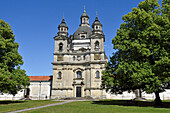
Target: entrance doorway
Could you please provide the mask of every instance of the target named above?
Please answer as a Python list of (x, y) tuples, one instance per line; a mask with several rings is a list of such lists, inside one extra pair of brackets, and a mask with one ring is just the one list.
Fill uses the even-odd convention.
[(81, 87), (76, 87), (76, 97), (81, 97)]

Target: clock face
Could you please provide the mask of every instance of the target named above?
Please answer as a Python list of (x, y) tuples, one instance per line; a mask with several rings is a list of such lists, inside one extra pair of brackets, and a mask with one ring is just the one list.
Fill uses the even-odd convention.
[(77, 56), (77, 60), (80, 61), (81, 60), (81, 56)]

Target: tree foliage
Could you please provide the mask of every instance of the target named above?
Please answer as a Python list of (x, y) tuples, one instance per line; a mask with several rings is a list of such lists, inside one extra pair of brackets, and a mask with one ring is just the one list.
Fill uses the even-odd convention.
[(146, 0), (139, 3), (138, 8), (133, 8), (132, 11), (122, 17), (123, 22), (120, 26), (120, 29), (117, 30), (117, 35), (113, 38), (112, 42), (116, 51), (110, 59), (106, 67), (106, 69), (103, 73), (103, 82), (102, 86), (108, 91), (115, 93), (121, 93), (124, 91), (132, 91), (136, 89), (141, 89), (149, 94), (154, 92), (158, 94), (163, 91), (170, 86), (170, 58), (169, 60), (170, 52), (170, 0), (162, 0), (162, 7), (158, 4), (158, 0)]
[(0, 20), (0, 92), (3, 93), (7, 93), (15, 95), (17, 92), (18, 91), (24, 88), (29, 85), (29, 77), (26, 75), (24, 70), (20, 69), (20, 65), (24, 64), (23, 63), (22, 57), (18, 52), (18, 50), (19, 44), (15, 42), (15, 37), (11, 29), (11, 27), (9, 24), (2, 20)]

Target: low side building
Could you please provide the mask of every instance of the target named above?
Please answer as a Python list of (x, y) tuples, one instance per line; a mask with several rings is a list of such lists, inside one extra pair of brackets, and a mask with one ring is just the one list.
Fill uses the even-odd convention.
[(39, 100), (50, 99), (51, 94), (52, 80), (52, 76), (29, 76), (30, 80), (30, 85), (27, 89), (26, 87), (25, 93), (25, 97), (28, 97), (33, 100)]
[(10, 94), (5, 93), (4, 95), (4, 93), (0, 93), (0, 100), (17, 100), (25, 98), (30, 98), (32, 100), (41, 100), (50, 99), (51, 95), (52, 80), (52, 76), (29, 76), (30, 80), (30, 86), (25, 89), (24, 89), (20, 91), (14, 96)]

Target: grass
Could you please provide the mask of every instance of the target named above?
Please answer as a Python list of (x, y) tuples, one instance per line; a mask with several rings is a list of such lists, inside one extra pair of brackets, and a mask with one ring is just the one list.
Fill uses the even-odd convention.
[(59, 103), (57, 101), (45, 100), (32, 100), (20, 101), (16, 100), (18, 101), (13, 101), (7, 100), (9, 101), (0, 101), (0, 113), (2, 113), (12, 111), (23, 109), (35, 107), (41, 106), (54, 103)]
[[(26, 112), (33, 113), (170, 113), (170, 100), (167, 100), (163, 101), (163, 106), (154, 106), (154, 104), (151, 100), (151, 102), (146, 102), (138, 101), (134, 102), (134, 103), (128, 100), (103, 100), (99, 101), (81, 101), (73, 102), (62, 105), (53, 106), (40, 109), (39, 109), (28, 111)], [(2, 113), (12, 111), (29, 108), (40, 106), (47, 105), (47, 104), (58, 103), (57, 101), (45, 100), (29, 100), (25, 101), (0, 101), (0, 113)]]
[[(153, 102), (146, 102), (136, 101), (139, 103), (133, 105), (128, 103), (130, 101), (124, 100), (103, 100), (101, 101), (88, 101), (80, 102), (80, 101), (69, 103), (62, 105), (48, 107), (40, 109), (32, 110), (33, 111), (28, 111), (26, 112), (33, 113), (170, 113), (170, 108), (165, 108), (168, 106), (161, 106), (164, 108), (158, 108), (154, 106)], [(162, 104), (166, 105), (170, 105), (170, 101), (167, 101)]]

